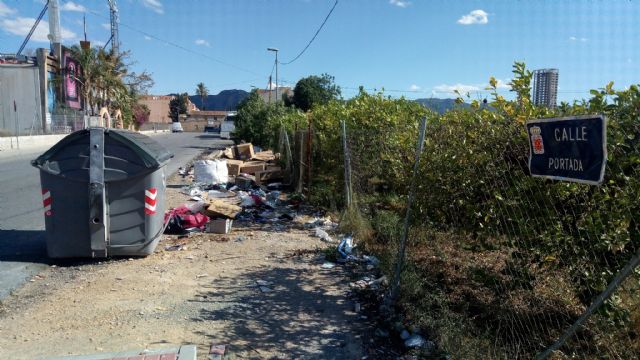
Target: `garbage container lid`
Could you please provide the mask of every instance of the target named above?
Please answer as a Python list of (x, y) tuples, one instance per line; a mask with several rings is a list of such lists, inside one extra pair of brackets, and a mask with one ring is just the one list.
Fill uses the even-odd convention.
[[(105, 147), (109, 143), (115, 142), (129, 149), (138, 158), (134, 160), (140, 163), (141, 166), (148, 169), (158, 168), (165, 165), (174, 155), (154, 139), (139, 133), (126, 130), (114, 129), (107, 129), (103, 128), (105, 135)], [(36, 159), (32, 161), (32, 165), (49, 172), (56, 173), (59, 172), (49, 168), (49, 161), (56, 161), (59, 156), (65, 157), (62, 152), (68, 147), (86, 144), (88, 154), (88, 140), (90, 136), (89, 128), (72, 133), (64, 138)], [(135, 159), (126, 159), (130, 161)]]

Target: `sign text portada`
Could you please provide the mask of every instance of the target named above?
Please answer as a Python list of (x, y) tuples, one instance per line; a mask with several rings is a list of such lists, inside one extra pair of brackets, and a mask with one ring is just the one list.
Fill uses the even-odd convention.
[(599, 184), (603, 181), (606, 165), (607, 154), (606, 147), (606, 119), (600, 115), (528, 120), (526, 124), (530, 147), (529, 168), (532, 176), (590, 184)]

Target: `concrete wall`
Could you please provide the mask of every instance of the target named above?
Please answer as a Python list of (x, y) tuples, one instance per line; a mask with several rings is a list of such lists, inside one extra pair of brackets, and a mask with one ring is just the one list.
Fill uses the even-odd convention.
[(150, 114), (149, 121), (155, 123), (170, 123), (171, 121), (169, 115), (169, 103), (172, 98), (171, 96), (157, 96), (150, 95), (146, 96), (142, 96), (138, 102), (138, 103), (146, 105), (150, 110)]
[(187, 117), (185, 121), (180, 121), (185, 132), (203, 132), (205, 127), (208, 126), (219, 127), (223, 122), (226, 118), (226, 116), (215, 115), (217, 116), (191, 116)]
[[(34, 64), (16, 65), (0, 64), (0, 136), (15, 135), (16, 131), (21, 135), (42, 134), (42, 110), (40, 96), (40, 82), (38, 72), (38, 67)], [(14, 113), (14, 101), (15, 99), (17, 111)]]

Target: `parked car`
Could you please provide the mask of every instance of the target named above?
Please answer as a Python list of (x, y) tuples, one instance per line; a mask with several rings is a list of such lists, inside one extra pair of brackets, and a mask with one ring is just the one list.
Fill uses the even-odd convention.
[(206, 127), (205, 125), (204, 132), (207, 133), (219, 133), (220, 131), (220, 127), (218, 126), (207, 125)]
[(177, 122), (172, 122), (171, 127), (171, 131), (174, 132), (183, 132), (183, 127), (182, 129), (181, 123)]

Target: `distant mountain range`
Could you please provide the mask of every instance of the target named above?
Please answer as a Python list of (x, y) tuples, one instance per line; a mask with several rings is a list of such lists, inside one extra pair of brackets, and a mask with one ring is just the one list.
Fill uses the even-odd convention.
[(439, 113), (443, 113), (449, 110), (460, 108), (467, 108), (471, 106), (465, 103), (461, 104), (457, 104), (454, 99), (425, 98), (423, 99), (416, 99), (415, 101), (428, 108)]
[[(197, 95), (190, 95), (189, 97), (190, 101), (196, 105), (200, 110), (215, 111), (235, 111), (239, 103), (249, 95), (249, 92), (242, 90), (235, 89), (231, 90), (224, 90), (216, 95), (208, 95), (204, 100), (204, 109), (202, 105), (202, 99)], [(460, 104), (456, 104), (455, 99), (425, 98), (413, 100), (428, 108), (439, 113), (443, 113), (449, 110), (460, 108), (468, 108), (470, 105), (466, 103)]]
[(235, 90), (224, 90), (216, 95), (208, 95), (204, 100), (204, 108), (202, 105), (202, 100), (200, 96), (196, 95), (190, 95), (189, 97), (190, 101), (196, 105), (200, 110), (213, 111), (235, 111), (239, 103), (247, 97), (249, 93), (243, 90), (233, 89)]

